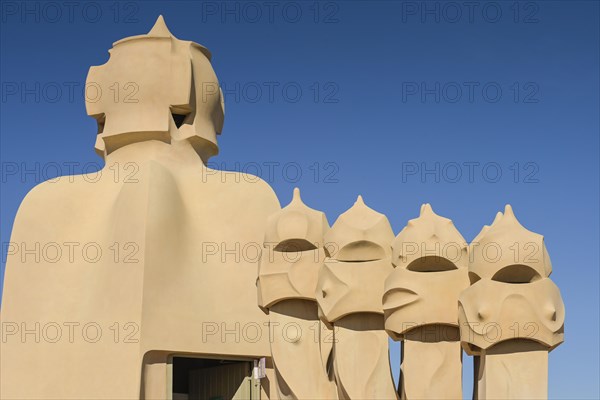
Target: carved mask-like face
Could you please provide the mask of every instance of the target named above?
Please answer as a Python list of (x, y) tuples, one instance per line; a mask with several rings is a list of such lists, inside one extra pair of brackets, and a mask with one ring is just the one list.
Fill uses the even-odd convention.
[(422, 262), (423, 269), (406, 269), (398, 266), (386, 279), (383, 300), (383, 305), (385, 316), (385, 328), (392, 337), (398, 340), (411, 329), (421, 326), (435, 324), (458, 326), (457, 303), (460, 292), (469, 286), (468, 274), (465, 268), (458, 268), (447, 260), (432, 256), (429, 261), (441, 260), (428, 268), (426, 262)]
[(469, 272), (471, 286), (462, 292), (459, 299), (459, 319), (463, 346), (469, 354), (481, 354), (481, 349), (488, 349), (502, 342), (516, 339), (534, 341), (550, 349), (555, 347), (563, 341), (565, 310), (559, 290), (548, 277), (553, 269), (542, 235), (530, 231), (519, 223), (510, 205), (506, 205), (504, 213), (499, 212), (491, 225), (483, 228), (470, 245)]
[(128, 144), (148, 140), (158, 140), (166, 143), (187, 139), (204, 159), (218, 153), (216, 135), (221, 132), (224, 116), (222, 97), (217, 78), (209, 61), (210, 53), (201, 46), (189, 41), (182, 41), (171, 35), (161, 17), (151, 31), (146, 35), (132, 37), (116, 42), (110, 52), (110, 59), (103, 65), (90, 68), (86, 84), (86, 111), (98, 121), (99, 130), (96, 145), (97, 152), (104, 156)]
[(563, 341), (564, 331), (565, 308), (559, 291), (555, 284), (549, 279), (542, 279), (531, 283), (521, 284), (511, 284), (492, 280), (482, 279), (461, 293), (459, 304), (459, 318), (462, 331), (460, 336), (472, 353), (476, 353), (480, 349), (486, 349), (505, 340), (522, 339), (537, 341), (550, 348), (555, 347)]
[(368, 313), (383, 314), (381, 303), (383, 292), (383, 283), (386, 277), (391, 273), (393, 268), (389, 260), (380, 260), (361, 262), (341, 262), (333, 260), (326, 261), (320, 271), (316, 297), (319, 307), (322, 320), (329, 324), (347, 315), (355, 313)]
[(264, 249), (259, 264), (258, 278), (257, 283), (259, 306), (263, 308), (269, 308), (274, 304), (280, 301), (291, 299), (315, 300), (315, 293), (319, 271), (324, 257), (323, 249), (310, 250), (294, 252), (282, 252)]
[(428, 325), (441, 325), (456, 328), (458, 324), (457, 303), (460, 292), (469, 286), (468, 271), (468, 254), (466, 242), (451, 220), (436, 214), (429, 204), (423, 204), (418, 218), (411, 220), (395, 239), (392, 246), (392, 261), (396, 267), (386, 280), (383, 301), (386, 331), (397, 340), (402, 339), (411, 329)]

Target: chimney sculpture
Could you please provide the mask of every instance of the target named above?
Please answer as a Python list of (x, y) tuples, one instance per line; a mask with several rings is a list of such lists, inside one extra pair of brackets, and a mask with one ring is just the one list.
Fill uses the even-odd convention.
[[(224, 124), (224, 105), (209, 51), (201, 45), (174, 37), (160, 16), (149, 33), (115, 41), (105, 64), (90, 68), (86, 85), (86, 110), (98, 123), (96, 150), (106, 163), (102, 171), (41, 183), (27, 194), (16, 215), (7, 254), (0, 324), (4, 330), (0, 348), (0, 399), (151, 399), (192, 398), (201, 387), (203, 398), (355, 399), (397, 399), (389, 363), (388, 336), (403, 341), (401, 398), (461, 398), (461, 359), (456, 322), (460, 322), (460, 342), (467, 353), (476, 356), (475, 399), (547, 399), (548, 352), (563, 342), (565, 310), (559, 290), (548, 277), (552, 269), (542, 236), (521, 227), (509, 207), (467, 247), (450, 220), (436, 215), (427, 204), (396, 238), (386, 217), (366, 206), (361, 198), (330, 227), (324, 214), (303, 204), (297, 189), (290, 205), (282, 209), (272, 188), (260, 178), (246, 180), (237, 172), (220, 173), (206, 164), (218, 151), (217, 138)], [(260, 384), (251, 373), (252, 361), (266, 360)], [(263, 335), (261, 327), (269, 326), (269, 335)]]
[(397, 395), (393, 381), (390, 367), (388, 337), (384, 330), (382, 300), (384, 281), (392, 270), (390, 245), (394, 235), (386, 216), (367, 207), (359, 196), (354, 206), (340, 216), (325, 237), (326, 249), (328, 256), (319, 274), (317, 294), (320, 316), (324, 322), (334, 327), (334, 370), (340, 399), (396, 399)]
[(467, 244), (451, 220), (435, 214), (429, 204), (423, 204), (418, 218), (410, 220), (407, 225), (398, 235), (392, 245), (393, 252), (392, 259), (395, 268), (385, 281), (385, 293), (383, 297), (383, 305), (385, 316), (385, 329), (393, 339), (402, 341), (401, 377), (399, 390), (401, 399), (462, 399), (462, 354), (458, 324), (457, 302), (460, 292), (469, 286)]
[(315, 296), (319, 269), (325, 258), (323, 238), (329, 227), (325, 214), (306, 206), (301, 200), (299, 189), (295, 188), (291, 203), (268, 218), (264, 247), (260, 261), (257, 285), (259, 306), (269, 314), (271, 353), (274, 365), (279, 399), (336, 399), (335, 383), (329, 379), (326, 364), (332, 350), (332, 338), (322, 334), (322, 324), (318, 317), (318, 308)]
[(542, 235), (529, 231), (518, 222), (510, 205), (506, 205), (503, 216), (500, 212), (490, 227), (486, 225), (470, 245), (469, 274), (471, 285), (460, 295), (459, 312), (462, 346), (468, 354), (476, 356), (474, 394), (474, 399), (543, 399), (548, 397), (548, 352), (563, 342), (565, 311), (559, 289), (549, 278), (552, 268)]
[[(86, 83), (86, 108), (88, 114), (98, 121), (98, 133), (95, 150), (103, 158), (114, 151), (129, 144), (154, 140), (170, 144), (187, 141), (205, 162), (212, 156), (218, 154), (217, 136), (221, 133), (224, 121), (224, 101), (217, 77), (211, 65), (211, 52), (199, 43), (177, 39), (168, 29), (161, 15), (148, 34), (129, 37), (117, 41), (109, 51), (110, 59), (106, 64), (90, 68)], [(121, 97), (102, 95), (103, 91), (111, 93), (117, 84)]]
[[(106, 63), (90, 68), (87, 81), (86, 108), (98, 123), (96, 149), (107, 162), (100, 172), (41, 183), (26, 195), (16, 216), (10, 241), (31, 249), (50, 243), (56, 244), (63, 255), (53, 259), (17, 253), (8, 256), (0, 322), (30, 329), (42, 326), (61, 327), (55, 341), (37, 341), (34, 334), (20, 341), (20, 330), (0, 344), (0, 399), (171, 399), (177, 374), (174, 359), (183, 355), (220, 360), (253, 360), (269, 356), (270, 348), (267, 335), (246, 338), (269, 320), (256, 305), (256, 272), (261, 249), (255, 245), (264, 239), (266, 218), (281, 208), (273, 189), (262, 179), (247, 180), (234, 171), (225, 175), (206, 166), (209, 157), (217, 152), (217, 136), (223, 126), (223, 106), (218, 81), (210, 61), (210, 53), (201, 45), (173, 37), (161, 16), (149, 33), (127, 38), (114, 43)], [(273, 370), (267, 364), (262, 396), (276, 392), (266, 384), (273, 381)], [(242, 257), (241, 244), (253, 254)], [(88, 327), (93, 344), (83, 335)]]

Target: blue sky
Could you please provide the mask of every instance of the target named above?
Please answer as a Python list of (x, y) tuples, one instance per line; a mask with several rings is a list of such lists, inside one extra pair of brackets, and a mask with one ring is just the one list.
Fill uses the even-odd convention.
[[(554, 266), (553, 281), (560, 287), (567, 310), (565, 343), (550, 354), (550, 398), (599, 398), (599, 47), (599, 7), (597, 1), (471, 2), (354, 1), (192, 2), (183, 1), (115, 2), (5, 2), (1, 6), (1, 84), (0, 153), (2, 162), (1, 209), (2, 273), (14, 216), (24, 195), (43, 178), (69, 174), (69, 164), (77, 174), (103, 165), (93, 150), (97, 124), (86, 115), (82, 92), (88, 68), (106, 62), (112, 41), (148, 31), (160, 13), (175, 36), (205, 45), (213, 52), (213, 65), (225, 90), (226, 122), (220, 141), (221, 154), (210, 161), (220, 168), (257, 173), (270, 183), (283, 205), (290, 201), (293, 187), (299, 186), (308, 205), (326, 212), (331, 224), (361, 193), (369, 206), (387, 215), (396, 233), (429, 201), (436, 212), (451, 219), (468, 241), (509, 202), (525, 227), (543, 234)], [(465, 356), (465, 398), (471, 396), (471, 359)], [(392, 348), (393, 370), (398, 371), (398, 347)]]

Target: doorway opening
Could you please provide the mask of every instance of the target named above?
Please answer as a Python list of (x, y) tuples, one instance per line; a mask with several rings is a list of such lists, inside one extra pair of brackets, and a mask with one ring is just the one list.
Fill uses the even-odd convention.
[(260, 382), (252, 378), (253, 361), (216, 359), (174, 356), (172, 360), (173, 373), (172, 386), (173, 400), (260, 400)]

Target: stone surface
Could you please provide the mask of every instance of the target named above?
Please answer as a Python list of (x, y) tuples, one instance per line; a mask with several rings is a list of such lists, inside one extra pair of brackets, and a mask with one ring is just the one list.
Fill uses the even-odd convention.
[(329, 224), (324, 213), (313, 209), (305, 205), (301, 198), (299, 188), (294, 188), (292, 201), (280, 211), (270, 216), (267, 222), (267, 228), (265, 236), (265, 246), (281, 252), (294, 252), (322, 248), (324, 237), (329, 229)]
[(474, 399), (518, 399), (547, 398), (548, 384), (548, 353), (564, 341), (565, 308), (559, 290), (549, 278), (552, 268), (542, 236), (528, 230), (519, 223), (514, 214), (511, 206), (507, 205), (503, 213), (498, 213), (493, 223), (483, 228), (469, 247), (472, 254), (469, 265), (471, 285), (461, 293), (459, 301), (459, 316), (462, 346), (469, 355), (476, 355)]
[(403, 356), (401, 366), (402, 377), (399, 390), (402, 399), (451, 399), (462, 398), (462, 362), (458, 324), (457, 300), (460, 294), (469, 285), (467, 243), (450, 220), (435, 214), (428, 203), (421, 206), (419, 218), (410, 220), (393, 242), (393, 260), (396, 267), (386, 279), (383, 306), (385, 314), (385, 329), (394, 340), (402, 340)]
[[(23, 200), (14, 223), (11, 240), (33, 250), (56, 242), (63, 256), (40, 257), (39, 251), (22, 258), (22, 254), (8, 255), (0, 322), (19, 328), (0, 345), (1, 399), (139, 399), (144, 386), (168, 390), (168, 374), (151, 371), (169, 371), (167, 354), (146, 370), (150, 379), (142, 382), (144, 357), (153, 352), (205, 354), (252, 359), (271, 356), (268, 333), (256, 341), (242, 340), (243, 327), (257, 324), (265, 329), (268, 318), (256, 305), (256, 273), (259, 260), (240, 256), (239, 246), (263, 242), (266, 219), (281, 208), (271, 187), (259, 178), (250, 183), (228, 172), (228, 180), (206, 166), (207, 156), (214, 153), (216, 144), (210, 140), (218, 129), (220, 99), (216, 93), (213, 102), (194, 104), (191, 93), (203, 83), (212, 84), (217, 81), (205, 51), (199, 46), (167, 36), (161, 17), (152, 33), (116, 43), (107, 65), (92, 68), (87, 82), (139, 82), (138, 103), (112, 110), (109, 98), (87, 108), (92, 115), (107, 114), (104, 129), (98, 136), (107, 162), (100, 174), (80, 175), (38, 185)], [(184, 106), (193, 114), (196, 106), (203, 112), (195, 112), (193, 124), (176, 127), (169, 108)], [(57, 323), (63, 335), (56, 343), (43, 337), (44, 327), (52, 328)], [(38, 333), (21, 338), (22, 328), (34, 331)], [(172, 85), (171, 77), (178, 75), (183, 81)], [(69, 339), (69, 324), (73, 324), (73, 343)], [(189, 129), (199, 129), (197, 135), (188, 136)], [(222, 335), (226, 329), (234, 333)]]
[(269, 313), (269, 325), (271, 353), (275, 367), (278, 399), (297, 399), (336, 398), (336, 387), (328, 368), (327, 362), (331, 356), (332, 346), (327, 344), (322, 338), (323, 328), (318, 316), (318, 308), (315, 296), (320, 267), (325, 258), (323, 243), (323, 235), (330, 227), (324, 214), (308, 207), (302, 202), (299, 189), (295, 188), (291, 203), (268, 218), (263, 252), (261, 258), (257, 284), (258, 294), (258, 305)]
[(332, 249), (320, 272), (316, 296), (319, 306), (319, 316), (326, 325), (332, 327), (334, 332), (333, 361), (339, 399), (397, 399), (397, 394), (391, 374), (388, 339), (384, 329), (382, 299), (385, 278), (393, 269), (391, 262), (391, 242), (393, 238), (393, 232), (386, 217), (366, 206), (360, 195), (353, 207), (341, 215), (325, 237), (326, 249)]
[(325, 242), (330, 258), (340, 261), (369, 261), (383, 259), (389, 259), (391, 255), (391, 241), (394, 236), (392, 229), (386, 216), (366, 206), (361, 196), (358, 196), (357, 200), (353, 206), (339, 217), (332, 228), (325, 236)]
[(542, 235), (530, 231), (523, 227), (516, 218), (510, 205), (507, 205), (504, 214), (498, 213), (492, 225), (484, 227), (470, 245), (470, 253), (469, 272), (476, 279), (486, 278), (509, 283), (526, 283), (549, 277), (552, 271), (552, 265)]
[(319, 277), (318, 288), (316, 295), (324, 320), (328, 323), (332, 323), (347, 315), (354, 313), (370, 313), (383, 314), (381, 298), (383, 294), (383, 283), (393, 268), (388, 259), (360, 262), (341, 262), (334, 260), (329, 260), (325, 262), (321, 269)]

